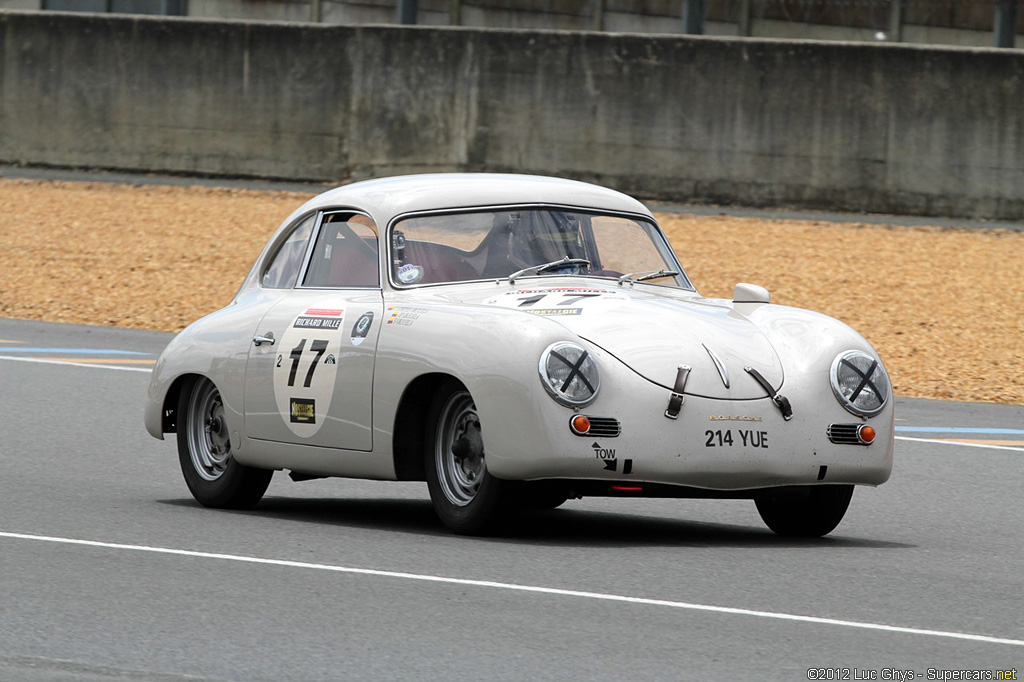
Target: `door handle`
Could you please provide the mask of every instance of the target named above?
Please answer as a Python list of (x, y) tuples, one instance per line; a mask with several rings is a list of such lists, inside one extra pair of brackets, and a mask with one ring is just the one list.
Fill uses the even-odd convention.
[(268, 332), (264, 335), (258, 335), (253, 337), (253, 345), (259, 346), (263, 343), (267, 343), (270, 345), (275, 345), (275, 340), (272, 332)]

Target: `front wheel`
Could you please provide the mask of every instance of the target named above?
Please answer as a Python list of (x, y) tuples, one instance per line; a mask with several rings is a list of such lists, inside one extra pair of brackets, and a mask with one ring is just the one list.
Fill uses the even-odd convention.
[(756, 498), (756, 507), (766, 525), (778, 535), (793, 537), (822, 537), (836, 528), (844, 516), (850, 503), (853, 491), (853, 485), (822, 485), (809, 487), (795, 492), (789, 491), (767, 492)]
[(253, 507), (262, 497), (269, 485), (273, 471), (254, 468), (239, 464), (233, 457), (223, 401), (216, 386), (209, 379), (202, 378), (184, 387), (179, 396), (177, 411), (177, 441), (180, 465), (190, 492), (202, 505), (215, 508), (244, 509)]
[(453, 380), (444, 384), (432, 404), (428, 419), (428, 432), (424, 450), (424, 462), (429, 492), (436, 513), (444, 525), (456, 533), (470, 535), (483, 533), (495, 523), (507, 509), (510, 490), (508, 483), (490, 475), (486, 468), (485, 451), (480, 421), (472, 395), (458, 382)]

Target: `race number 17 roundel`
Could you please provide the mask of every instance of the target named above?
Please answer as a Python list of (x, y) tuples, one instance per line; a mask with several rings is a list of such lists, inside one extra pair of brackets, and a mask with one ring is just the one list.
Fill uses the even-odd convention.
[(290, 430), (299, 437), (306, 438), (313, 436), (322, 426), (327, 416), (334, 390), (343, 333), (344, 309), (325, 307), (309, 307), (295, 318), (283, 334), (278, 346), (279, 350), (275, 360), (273, 379), (274, 391), (278, 410)]

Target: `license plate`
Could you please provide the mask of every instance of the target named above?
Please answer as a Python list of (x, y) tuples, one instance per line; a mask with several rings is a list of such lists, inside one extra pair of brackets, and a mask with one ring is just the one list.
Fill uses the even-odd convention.
[(740, 447), (769, 449), (769, 435), (767, 430), (745, 429), (722, 429), (720, 430), (708, 430), (704, 431), (705, 441), (705, 447)]

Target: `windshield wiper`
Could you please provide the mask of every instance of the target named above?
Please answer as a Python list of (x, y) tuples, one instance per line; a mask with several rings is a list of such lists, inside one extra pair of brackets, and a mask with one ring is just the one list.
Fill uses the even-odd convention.
[(662, 269), (662, 270), (643, 272), (628, 273), (621, 276), (617, 279), (620, 285), (627, 281), (631, 283), (651, 280), (666, 277), (678, 276), (680, 273), (676, 271)]
[(583, 265), (589, 267), (591, 263), (589, 260), (580, 258), (570, 258), (567, 256), (562, 259), (535, 266), (528, 267), (513, 273), (508, 276), (508, 282), (514, 285), (515, 280), (522, 276), (530, 274), (539, 274), (547, 270), (566, 265)]

